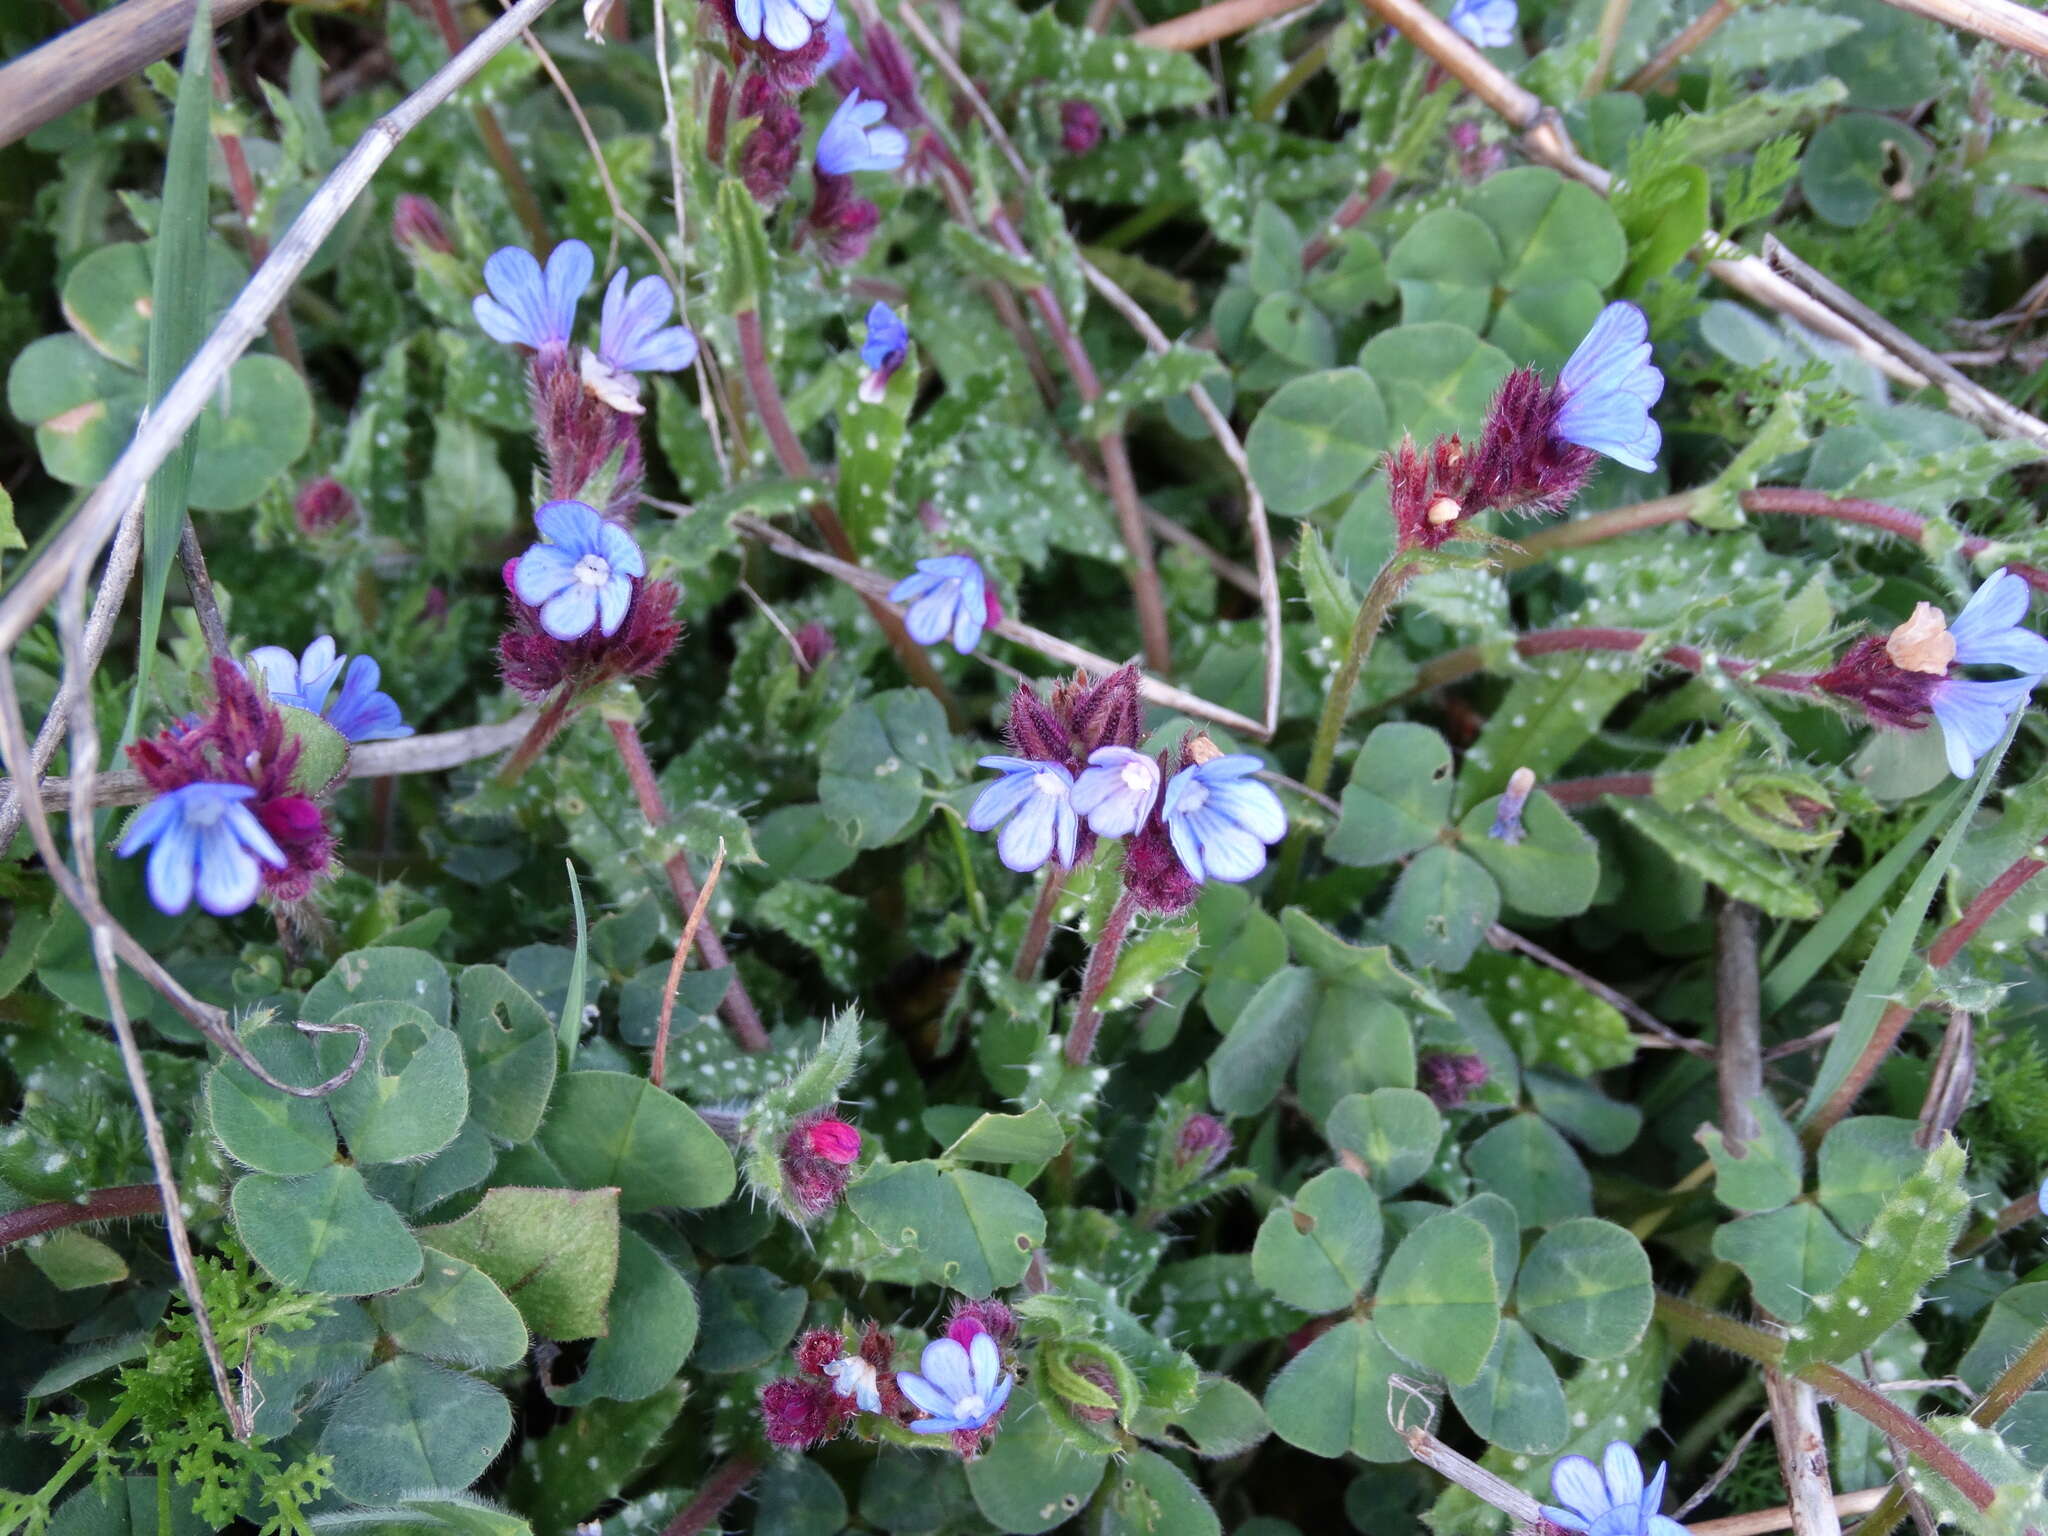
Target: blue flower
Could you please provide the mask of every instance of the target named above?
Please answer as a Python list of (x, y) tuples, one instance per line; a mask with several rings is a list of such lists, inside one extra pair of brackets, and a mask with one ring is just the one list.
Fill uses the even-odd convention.
[(1653, 471), (1662, 433), (1648, 412), (1663, 390), (1663, 374), (1652, 364), (1646, 316), (1634, 303), (1609, 303), (1562, 369), (1557, 380), (1561, 401), (1552, 433), (1643, 472)]
[(607, 637), (615, 633), (624, 620), (632, 597), (632, 578), (645, 576), (644, 556), (631, 537), (581, 501), (559, 500), (544, 504), (534, 517), (545, 542), (531, 546), (517, 561), (512, 584), (519, 599), (538, 608), (541, 626), (558, 641), (574, 640), (597, 628)]
[(598, 357), (612, 369), (626, 373), (679, 371), (688, 368), (697, 356), (698, 341), (687, 325), (667, 325), (674, 306), (674, 298), (665, 280), (653, 274), (628, 287), (628, 273), (623, 267), (612, 277), (603, 301)]
[(1015, 1377), (1002, 1371), (1000, 1353), (994, 1338), (984, 1331), (975, 1335), (971, 1346), (965, 1347), (947, 1336), (929, 1342), (922, 1352), (919, 1372), (897, 1372), (897, 1383), (904, 1396), (927, 1415), (909, 1426), (914, 1433), (937, 1434), (979, 1430), (992, 1423), (1008, 1400)]
[(889, 592), (890, 601), (909, 604), (905, 615), (907, 631), (921, 644), (933, 645), (950, 633), (952, 646), (962, 656), (973, 652), (989, 619), (990, 607), (985, 577), (978, 563), (971, 556), (951, 555), (918, 560), (915, 573), (900, 580)]
[(845, 175), (860, 171), (893, 171), (902, 165), (907, 153), (908, 142), (904, 132), (882, 121), (887, 109), (881, 101), (864, 101), (857, 88), (844, 98), (821, 134), (815, 154), (817, 169), (828, 174)]
[(1526, 803), (1535, 783), (1535, 773), (1525, 766), (1515, 770), (1497, 803), (1495, 816), (1487, 836), (1510, 846), (1519, 845), (1524, 837), (1523, 814)]
[(591, 249), (581, 240), (569, 239), (556, 244), (544, 271), (533, 255), (517, 247), (501, 248), (485, 261), (484, 276), (490, 294), (474, 297), (472, 305), (476, 320), (488, 335), (501, 342), (523, 345), (539, 351), (551, 346), (567, 346), (573, 330), (577, 304), (595, 269)]
[[(413, 734), (391, 696), (378, 690), (381, 674), (378, 664), (369, 656), (339, 656), (331, 636), (321, 635), (297, 659), (281, 646), (260, 647), (250, 653), (250, 666), (262, 672), (272, 702), (304, 710), (322, 717), (351, 743), (408, 737)], [(340, 696), (329, 703), (329, 696), (337, 676), (341, 678)]]
[(202, 908), (217, 916), (230, 916), (245, 910), (258, 895), (261, 877), (258, 861), (281, 869), (288, 863), (284, 853), (245, 803), (257, 793), (252, 786), (201, 781), (162, 794), (135, 816), (116, 848), (124, 858), (151, 846), (145, 879), (152, 902), (167, 915), (184, 912), (196, 890)]
[(1493, 49), (1509, 46), (1515, 39), (1518, 17), (1517, 0), (1456, 0), (1448, 17), (1450, 26), (1476, 48)]
[(1121, 745), (1095, 749), (1088, 758), (1089, 765), (1076, 780), (1071, 800), (1074, 809), (1100, 837), (1130, 836), (1147, 822), (1160, 793), (1161, 773), (1156, 758)]
[(1072, 801), (1073, 780), (1064, 765), (994, 754), (979, 759), (979, 766), (998, 769), (1002, 776), (982, 790), (970, 808), (966, 819), (969, 829), (985, 833), (1008, 820), (998, 838), (998, 855), (1006, 867), (1021, 874), (1035, 871), (1056, 853), (1062, 867), (1072, 865), (1080, 826)]
[(833, 1382), (832, 1391), (841, 1398), (852, 1397), (863, 1412), (877, 1413), (882, 1411), (878, 1375), (874, 1365), (855, 1352), (825, 1364), (822, 1369)]
[(1979, 681), (1944, 676), (1930, 688), (1929, 705), (1943, 733), (1949, 766), (1956, 777), (1967, 778), (1974, 772), (1978, 760), (1998, 743), (2013, 713), (2024, 706), (2048, 669), (2048, 639), (2021, 627), (2029, 609), (2029, 589), (2025, 580), (2007, 568), (1999, 570), (1974, 594), (1947, 630), (1956, 664), (2007, 667), (2022, 675), (2008, 679)]
[(735, 0), (734, 13), (743, 34), (752, 41), (766, 40), (773, 48), (786, 52), (802, 49), (812, 40), (814, 24), (827, 21), (833, 13), (834, 0)]
[(876, 301), (866, 316), (866, 333), (860, 354), (863, 365), (872, 371), (879, 371), (899, 363), (907, 350), (909, 340), (906, 325), (886, 302)]
[(1561, 1457), (1552, 1470), (1552, 1490), (1564, 1507), (1542, 1506), (1544, 1518), (1568, 1531), (1595, 1536), (1686, 1536), (1685, 1527), (1658, 1512), (1667, 1469), (1660, 1467), (1646, 1488), (1636, 1452), (1626, 1442), (1614, 1441), (1606, 1446), (1601, 1467), (1582, 1455)]
[(1247, 778), (1264, 766), (1255, 756), (1236, 754), (1215, 756), (1178, 771), (1165, 787), (1162, 816), (1182, 867), (1197, 881), (1216, 880), (1233, 883), (1250, 880), (1266, 866), (1265, 846), (1281, 841), (1287, 830), (1286, 814), (1270, 788)]
[(834, 4), (824, 22), (827, 43), (826, 50), (818, 65), (818, 74), (827, 74), (848, 56), (850, 43), (843, 20)]

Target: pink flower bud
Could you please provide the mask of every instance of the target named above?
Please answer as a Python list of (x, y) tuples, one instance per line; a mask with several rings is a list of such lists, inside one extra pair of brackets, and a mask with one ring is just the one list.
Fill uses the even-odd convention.
[(319, 537), (334, 532), (355, 521), (359, 515), (359, 507), (352, 493), (338, 481), (328, 476), (321, 476), (307, 482), (299, 491), (294, 501), (295, 518), (301, 532), (310, 537)]
[(851, 1165), (859, 1156), (862, 1144), (859, 1130), (841, 1119), (829, 1118), (813, 1122), (804, 1128), (810, 1151), (815, 1155), (840, 1166)]
[(1071, 155), (1085, 155), (1095, 148), (1102, 135), (1101, 115), (1093, 105), (1083, 100), (1071, 99), (1062, 103), (1060, 110), (1062, 134), (1062, 147)]
[(403, 251), (426, 250), (447, 254), (454, 250), (438, 207), (431, 199), (407, 192), (399, 196), (395, 204), (391, 228), (393, 239)]
[(1206, 1113), (1195, 1113), (1183, 1125), (1176, 1140), (1174, 1154), (1176, 1165), (1183, 1169), (1198, 1167), (1202, 1176), (1212, 1172), (1229, 1154), (1234, 1144), (1233, 1136), (1221, 1121)]
[(804, 625), (795, 632), (797, 649), (807, 670), (813, 670), (836, 649), (836, 642), (830, 631), (820, 623), (813, 621)]

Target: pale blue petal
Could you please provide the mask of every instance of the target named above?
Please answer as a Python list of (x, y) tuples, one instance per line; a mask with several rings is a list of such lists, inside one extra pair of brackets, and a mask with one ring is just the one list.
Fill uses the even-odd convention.
[(909, 1426), (913, 1433), (924, 1434), (950, 1434), (969, 1426), (959, 1419), (949, 1417), (922, 1419), (915, 1421)]
[(1253, 781), (1212, 785), (1207, 809), (1232, 821), (1266, 844), (1278, 843), (1287, 833), (1287, 818), (1278, 797), (1266, 785)]
[(2048, 674), (2048, 639), (2027, 629), (2012, 628), (1971, 638), (1966, 642), (1958, 636), (1955, 661), (1967, 665), (1996, 665), (2033, 675)]
[(117, 854), (122, 857), (131, 856), (141, 848), (157, 840), (172, 823), (180, 819), (182, 814), (180, 803), (175, 794), (164, 794), (151, 801), (132, 819), (117, 845)]
[(522, 601), (534, 606), (544, 603), (575, 582), (574, 568), (577, 557), (559, 544), (533, 545), (521, 556), (514, 568), (513, 589)]
[(1008, 868), (1019, 873), (1030, 873), (1041, 867), (1053, 853), (1057, 815), (1063, 805), (1062, 800), (1039, 793), (1034, 785), (1016, 813), (1006, 821), (998, 838), (997, 849), (1000, 860)]
[(1005, 1374), (997, 1384), (993, 1392), (987, 1399), (987, 1411), (982, 1421), (984, 1424), (993, 1420), (1006, 1404), (1010, 1396), (1015, 1380), (1014, 1375)]
[(299, 695), (299, 667), (297, 658), (283, 647), (271, 645), (256, 648), (249, 653), (248, 662), (262, 674), (268, 692), (273, 700), (282, 700), (284, 695)]
[(966, 819), (969, 830), (986, 833), (1011, 815), (1028, 799), (1036, 795), (1033, 771), (1011, 771), (982, 790), (970, 807)]
[(943, 638), (953, 626), (959, 598), (956, 584), (950, 581), (943, 584), (941, 590), (924, 596), (910, 606), (905, 615), (906, 630), (921, 644), (931, 645)]
[(784, 52), (800, 49), (810, 42), (813, 23), (789, 0), (766, 0), (763, 29), (764, 38), (772, 46)]
[(983, 592), (971, 588), (962, 594), (956, 605), (952, 626), (951, 643), (958, 654), (967, 655), (974, 651), (984, 630), (987, 616), (986, 596)]
[(1652, 1514), (1648, 1519), (1645, 1536), (1691, 1536), (1686, 1526), (1670, 1517), (1659, 1514)]
[(1000, 1352), (992, 1336), (984, 1332), (976, 1334), (968, 1350), (973, 1392), (986, 1400), (993, 1394), (1001, 1371)]
[(892, 602), (907, 603), (930, 592), (940, 585), (944, 578), (921, 568), (899, 580), (889, 591), (888, 596)]
[(972, 1367), (969, 1351), (952, 1338), (943, 1336), (928, 1343), (923, 1350), (920, 1361), (920, 1373), (948, 1399), (948, 1407), (974, 1392)]
[(152, 902), (166, 914), (182, 913), (191, 902), (199, 844), (197, 831), (179, 814), (175, 815), (156, 840), (148, 861), (146, 883)]
[(735, 0), (735, 18), (744, 36), (757, 41), (761, 34), (764, 16), (764, 0)]
[[(1187, 873), (1197, 881), (1206, 881), (1207, 871), (1200, 844), (1190, 824), (1190, 817), (1176, 814), (1169, 808), (1163, 815), (1173, 848)], [(1173, 797), (1173, 785), (1169, 784), (1167, 793), (1169, 805)]]
[(547, 262), (545, 274), (545, 312), (546, 340), (566, 344), (573, 335), (577, 305), (594, 272), (594, 258), (589, 246), (579, 239), (567, 239), (556, 245)]
[(1581, 1516), (1576, 1513), (1550, 1505), (1542, 1505), (1542, 1515), (1551, 1523), (1569, 1531), (1582, 1533), (1586, 1531), (1588, 1522)]
[(215, 916), (232, 916), (245, 910), (255, 899), (260, 886), (260, 871), (255, 860), (224, 824), (218, 824), (200, 833), (197, 858), (197, 894), (201, 907)]
[(535, 512), (535, 523), (543, 537), (576, 557), (591, 553), (602, 553), (602, 531), (607, 526), (599, 514), (585, 503), (570, 499), (549, 501)]
[(1622, 1440), (1608, 1442), (1603, 1455), (1603, 1473), (1610, 1502), (1615, 1505), (1626, 1505), (1638, 1510), (1644, 1490), (1640, 1461), (1633, 1447)]
[(567, 641), (579, 638), (589, 632), (597, 623), (597, 599), (595, 589), (583, 582), (572, 582), (540, 607), (540, 620), (543, 628), (554, 638)]
[(896, 1373), (896, 1378), (899, 1389), (905, 1397), (926, 1414), (937, 1416), (950, 1415), (953, 1402), (935, 1385), (919, 1374), (905, 1371)]
[(631, 581), (623, 576), (615, 575), (598, 589), (599, 628), (606, 637), (616, 634), (627, 615), (632, 595)]
[(1958, 642), (1959, 654), (1964, 645), (2018, 625), (2027, 615), (2030, 599), (2027, 583), (2008, 568), (2000, 568), (1975, 592), (1948, 628)]
[(982, 756), (977, 760), (978, 766), (995, 769), (1003, 773), (1034, 772), (1044, 765), (1034, 759), (1007, 755), (990, 754)]
[(1990, 682), (1946, 679), (1936, 685), (1931, 698), (1932, 710), (1943, 733), (1948, 764), (1955, 777), (1968, 779), (1975, 770), (1978, 760), (2000, 740), (2012, 713), (2026, 703), (2039, 679), (2031, 676)]
[(502, 343), (532, 345), (526, 340), (529, 333), (525, 320), (489, 295), (477, 295), (472, 300), (472, 312), (480, 327), (491, 338)]
[(907, 329), (894, 310), (884, 302), (876, 301), (866, 316), (866, 334), (860, 354), (864, 366), (871, 370), (878, 369), (905, 351), (908, 345)]
[(240, 802), (228, 805), (219, 824), (228, 829), (243, 847), (272, 867), (283, 868), (288, 862), (286, 855), (247, 805)]
[(1645, 1517), (1654, 1515), (1661, 1505), (1664, 1488), (1669, 1465), (1660, 1465), (1644, 1491), (1639, 1502), (1639, 1508)]
[(1071, 868), (1074, 862), (1078, 844), (1079, 819), (1073, 810), (1069, 799), (1062, 798), (1057, 804), (1055, 834), (1056, 852), (1061, 867)]
[(1604, 1513), (1609, 1504), (1606, 1487), (1599, 1470), (1589, 1458), (1580, 1455), (1562, 1457), (1553, 1468), (1551, 1478), (1552, 1491), (1562, 1504), (1575, 1511), (1586, 1521)]
[(1451, 26), (1477, 48), (1499, 48), (1509, 46), (1514, 40), (1518, 17), (1516, 0), (1458, 0), (1448, 18)]
[(517, 247), (504, 247), (493, 253), (484, 264), (483, 275), (490, 296), (473, 299), (473, 313), (487, 333), (500, 342), (520, 344), (539, 349), (547, 339), (547, 310), (544, 280), (539, 263), (531, 253)]
[(615, 575), (644, 577), (646, 573), (644, 555), (632, 536), (611, 522), (601, 520), (597, 529), (597, 551)]
[(396, 702), (389, 694), (379, 691), (380, 668), (373, 658), (359, 655), (351, 661), (339, 697), (327, 715), (330, 724), (352, 743), (403, 738), (413, 734), (413, 728), (405, 724)]
[(1200, 849), (1207, 877), (1228, 883), (1240, 883), (1255, 877), (1266, 865), (1266, 844), (1253, 834), (1217, 813), (1213, 804), (1180, 819)]
[(813, 22), (824, 23), (833, 15), (835, 0), (793, 0), (796, 6)]

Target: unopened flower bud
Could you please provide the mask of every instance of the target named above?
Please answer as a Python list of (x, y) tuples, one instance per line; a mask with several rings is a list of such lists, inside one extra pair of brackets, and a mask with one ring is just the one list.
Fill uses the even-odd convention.
[(841, 1426), (845, 1412), (829, 1381), (786, 1377), (763, 1387), (759, 1398), (763, 1431), (770, 1443), (781, 1449), (808, 1450), (834, 1436)]
[(825, 1366), (841, 1357), (844, 1352), (845, 1339), (837, 1329), (815, 1329), (805, 1332), (791, 1351), (799, 1367), (806, 1375), (821, 1377), (826, 1375)]
[(1454, 497), (1443, 495), (1436, 498), (1427, 509), (1425, 519), (1430, 525), (1441, 526), (1455, 522), (1462, 515), (1462, 506)]
[(350, 491), (337, 480), (329, 476), (320, 476), (306, 483), (294, 498), (294, 513), (300, 531), (310, 537), (320, 537), (335, 532), (356, 521), (359, 515), (358, 503)]
[(850, 1165), (858, 1159), (861, 1148), (861, 1136), (856, 1128), (843, 1120), (829, 1118), (808, 1124), (801, 1133), (807, 1137), (809, 1150), (815, 1155), (842, 1166)]
[(432, 200), (416, 194), (406, 193), (396, 198), (391, 227), (392, 237), (400, 249), (409, 253), (422, 250), (448, 255), (453, 249), (440, 210)]
[(860, 1136), (853, 1126), (819, 1112), (798, 1122), (784, 1137), (779, 1160), (787, 1201), (793, 1215), (806, 1223), (822, 1215), (837, 1203), (850, 1179), (850, 1169), (860, 1152)]
[[(1121, 1410), (1121, 1397), (1114, 1374), (1099, 1361), (1084, 1358), (1066, 1363), (1064, 1369), (1082, 1385), (1083, 1393), (1062, 1393), (1061, 1405), (1076, 1418), (1088, 1423), (1106, 1423), (1116, 1420)], [(1084, 1398), (1107, 1397), (1108, 1403), (1084, 1400)]]
[(948, 1326), (948, 1336), (965, 1347), (970, 1345), (975, 1334), (985, 1332), (992, 1336), (999, 1346), (1006, 1345), (1016, 1336), (1015, 1314), (1001, 1301), (990, 1298), (985, 1300), (963, 1301), (957, 1304)]
[(1233, 1137), (1227, 1127), (1214, 1116), (1199, 1112), (1190, 1116), (1182, 1126), (1176, 1138), (1173, 1155), (1177, 1167), (1184, 1170), (1193, 1169), (1198, 1176), (1206, 1176), (1227, 1158), (1234, 1145)]
[(1471, 1092), (1487, 1083), (1489, 1072), (1483, 1058), (1475, 1054), (1443, 1051), (1421, 1053), (1417, 1061), (1418, 1085), (1439, 1109), (1462, 1108)]
[(806, 670), (813, 670), (836, 649), (836, 642), (830, 632), (820, 623), (812, 620), (795, 631), (796, 648)]
[(1205, 763), (1218, 759), (1224, 755), (1206, 732), (1194, 732), (1183, 742), (1183, 755), (1188, 762), (1195, 764)]
[(1487, 835), (1510, 846), (1518, 845), (1525, 835), (1522, 820), (1525, 805), (1535, 786), (1536, 779), (1533, 770), (1523, 765), (1515, 770), (1499, 800), (1494, 821)]
[(1078, 99), (1070, 99), (1062, 103), (1060, 110), (1062, 146), (1069, 155), (1085, 155), (1096, 147), (1102, 137), (1102, 123), (1100, 113), (1091, 103)]

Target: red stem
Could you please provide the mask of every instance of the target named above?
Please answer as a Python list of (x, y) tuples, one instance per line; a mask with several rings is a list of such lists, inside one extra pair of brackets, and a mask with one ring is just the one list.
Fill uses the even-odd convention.
[(1854, 1412), (1909, 1449), (1981, 1511), (1990, 1508), (1997, 1494), (1988, 1481), (1914, 1416), (1905, 1412), (1881, 1393), (1831, 1364), (1815, 1364), (1805, 1367), (1796, 1374), (1823, 1395)]
[(1029, 980), (1034, 977), (1049, 940), (1054, 910), (1069, 873), (1054, 863), (1047, 870), (1013, 966), (1013, 976), (1019, 980)]
[[(797, 479), (811, 478), (814, 470), (789, 421), (767, 357), (757, 311), (748, 308), (734, 317), (745, 377), (754, 408), (784, 474)], [(908, 635), (900, 615), (892, 608), (864, 592), (859, 595), (911, 677), (941, 703), (954, 730), (964, 725), (956, 701), (924, 649)], [(854, 566), (862, 563), (834, 508), (822, 499), (812, 501), (808, 511), (821, 538), (836, 557)]]
[[(491, 105), (479, 101), (471, 111), (487, 151), (506, 188), (513, 210), (534, 244), (536, 256), (544, 259), (549, 244), (546, 224), (540, 205), (516, 158)], [(433, 18), (451, 58), (467, 44), (449, 0), (430, 0)]]
[(1090, 1058), (1102, 1020), (1097, 1004), (1113, 973), (1115, 964), (1136, 909), (1136, 897), (1128, 890), (1124, 890), (1105, 921), (1084, 975), (1079, 1004), (1064, 1048), (1066, 1061), (1073, 1067), (1084, 1066)]
[(52, 1231), (88, 1222), (133, 1218), (162, 1214), (161, 1195), (156, 1184), (141, 1184), (96, 1190), (82, 1200), (58, 1201), (24, 1207), (0, 1215), (0, 1248)]
[[(268, 242), (255, 225), (256, 196), (253, 180), (239, 134), (221, 132), (216, 135), (236, 207), (242, 219), (252, 267), (260, 267), (270, 254)], [(281, 307), (270, 316), (269, 330), (279, 355), (301, 374), (306, 370), (294, 328), (286, 312)], [(212, 69), (216, 99), (225, 104), (230, 100), (230, 90), (225, 72), (216, 58)]]
[(1543, 788), (1553, 801), (1562, 807), (1590, 804), (1610, 795), (1637, 798), (1650, 796), (1654, 789), (1654, 774), (1643, 772), (1592, 776), (1544, 784)]
[(701, 1536), (762, 1468), (761, 1458), (751, 1453), (739, 1453), (715, 1470), (704, 1483), (696, 1496), (664, 1529), (662, 1536)]
[(1375, 171), (1364, 189), (1352, 192), (1334, 213), (1326, 230), (1317, 234), (1303, 246), (1300, 260), (1303, 273), (1309, 272), (1323, 260), (1335, 246), (1337, 236), (1353, 227), (1370, 213), (1396, 182), (1397, 176), (1390, 167), (1382, 166)]
[[(631, 782), (642, 813), (650, 826), (658, 828), (669, 822), (668, 809), (636, 726), (629, 720), (611, 718), (606, 721)], [(720, 1008), (740, 1048), (749, 1052), (763, 1052), (771, 1045), (756, 1010), (735, 968)], [(678, 849), (664, 866), (683, 921), (687, 922), (699, 894), (684, 851)], [(721, 940), (707, 919), (697, 932), (696, 945), (708, 967), (716, 969), (731, 965)]]
[[(1810, 1145), (1815, 1143), (1850, 1110), (1917, 1010), (1902, 1003), (1888, 1003), (1869, 1040), (1845, 1077), (1803, 1132)], [(2007, 900), (2047, 866), (2048, 862), (2023, 855), (1992, 881), (1970, 903), (1963, 914), (1930, 945), (1925, 958), (1934, 969), (1945, 968)]]
[(570, 717), (574, 700), (570, 689), (559, 688), (536, 719), (533, 725), (500, 767), (495, 777), (499, 784), (512, 784), (525, 772), (559, 733)]

